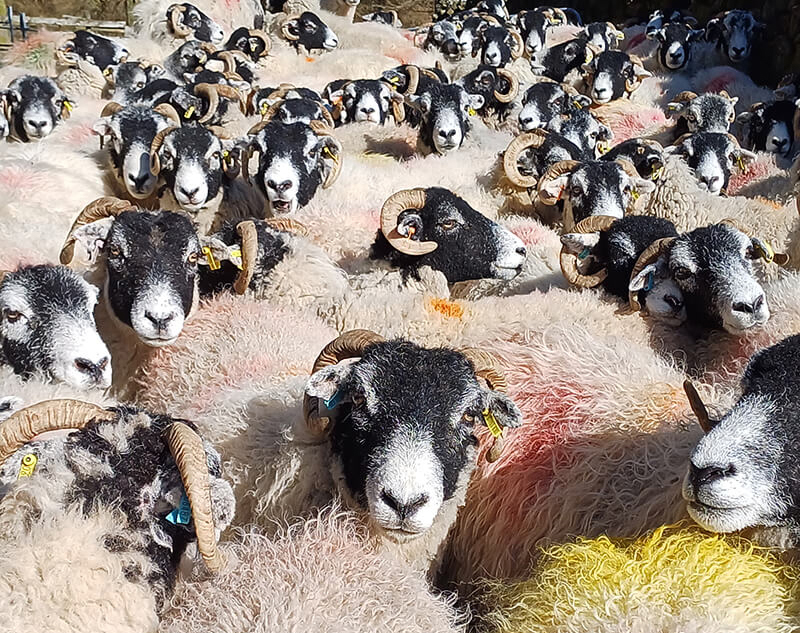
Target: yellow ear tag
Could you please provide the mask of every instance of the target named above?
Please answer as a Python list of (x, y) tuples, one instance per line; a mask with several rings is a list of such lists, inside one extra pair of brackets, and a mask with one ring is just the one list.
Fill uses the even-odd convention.
[(503, 431), (493, 414), (489, 409), (485, 409), (482, 413), (485, 423), (493, 437), (497, 438), (501, 436)]
[(605, 154), (610, 150), (610, 146), (606, 143), (601, 143), (597, 145), (600, 155)]
[(103, 75), (106, 77), (108, 77), (112, 75), (113, 73), (112, 69), (109, 67), (108, 67), (103, 71)]
[(756, 243), (756, 250), (760, 257), (766, 261), (767, 263), (771, 263), (774, 259), (775, 254), (770, 244), (764, 240)]
[(585, 58), (585, 59), (584, 63), (587, 64), (591, 63), (592, 59), (592, 55), (591, 54), (587, 54)]
[(336, 163), (338, 163), (340, 158), (338, 154), (336, 154), (327, 146), (325, 146), (322, 151), (323, 151), (323, 154), (331, 159)]
[(262, 117), (265, 116), (270, 107), (268, 103), (266, 101), (262, 103), (260, 107), (260, 113)]
[(740, 155), (737, 159), (737, 165), (740, 171), (744, 172), (746, 168), (742, 157)]
[(621, 41), (622, 39), (623, 41), (625, 37), (624, 33), (620, 32), (619, 32), (617, 33), (616, 34), (616, 38)]
[(662, 173), (664, 168), (663, 167), (654, 168), (651, 175), (651, 180), (656, 181), (659, 179)]
[(37, 463), (38, 463), (38, 459), (36, 455), (31, 453), (24, 456), (22, 459), (21, 465), (18, 474), (18, 478), (29, 477), (33, 474), (35, 468)]
[(640, 195), (638, 191), (639, 190), (633, 189), (631, 191), (634, 201), (636, 201), (639, 199)]
[(191, 118), (195, 111), (195, 107), (194, 106), (190, 106), (185, 112), (184, 114), (184, 118), (187, 119)]
[[(241, 260), (242, 255), (241, 250), (236, 249), (238, 250), (234, 250), (230, 251), (230, 255), (233, 257), (237, 257)], [(242, 270), (242, 267), (243, 268), (241, 264), (236, 264), (234, 261), (234, 265), (239, 269)]]
[(581, 102), (576, 100), (577, 101), (573, 101), (573, 105), (579, 110), (583, 108)]
[(393, 76), (389, 81), (391, 84), (396, 85), (400, 83), (400, 78), (396, 76)]
[(67, 111), (71, 113), (74, 107), (72, 103), (68, 100), (64, 100), (63, 104)]
[(409, 226), (407, 229), (407, 236), (410, 240), (416, 233), (416, 228), (413, 226)]
[(469, 116), (474, 116), (476, 115), (476, 111), (474, 108), (470, 107), (469, 107), (467, 112)]
[(221, 266), (218, 260), (217, 261), (212, 252), (210, 247), (206, 246), (201, 249), (206, 258), (210, 270), (218, 270)]

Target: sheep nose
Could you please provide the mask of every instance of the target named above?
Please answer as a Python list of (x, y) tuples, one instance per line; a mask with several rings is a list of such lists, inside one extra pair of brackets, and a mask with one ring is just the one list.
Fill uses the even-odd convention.
[(277, 183), (272, 180), (268, 180), (267, 186), (277, 192), (284, 192), (288, 190), (292, 187), (292, 181), (290, 180), (282, 181), (281, 183)]
[(772, 143), (779, 148), (783, 148), (788, 142), (788, 139), (784, 138), (774, 137), (771, 140)]
[(180, 192), (186, 197), (191, 200), (198, 193), (199, 189), (199, 187), (190, 190), (182, 187), (180, 187)]
[(74, 361), (75, 367), (82, 373), (92, 378), (95, 382), (99, 382), (101, 380), (103, 372), (107, 366), (109, 361), (109, 357), (105, 357), (96, 363), (84, 358), (76, 358)]
[(524, 127), (528, 127), (532, 125), (533, 123), (533, 118), (531, 117), (527, 117), (525, 118), (520, 118), (520, 124)]
[(732, 52), (733, 52), (735, 56), (739, 56), (743, 55), (745, 51), (744, 47), (739, 48), (735, 47), (732, 47)]
[(751, 303), (737, 302), (732, 305), (733, 311), (754, 314), (762, 308), (765, 300), (763, 295), (761, 295)]
[(707, 485), (735, 474), (736, 470), (733, 464), (729, 464), (725, 466), (715, 465), (706, 467), (698, 468), (695, 464), (690, 462), (689, 473), (689, 481), (695, 490), (704, 485)]
[(166, 329), (175, 316), (174, 312), (163, 315), (158, 315), (153, 313), (149, 311), (145, 311), (145, 317), (150, 321), (151, 321), (158, 331), (162, 331)]
[(525, 246), (521, 246), (517, 248), (516, 249), (516, 253), (523, 257), (525, 257), (527, 253), (527, 250)]
[(428, 502), (429, 498), (427, 494), (422, 494), (412, 499), (405, 501), (399, 499), (387, 490), (385, 490), (381, 493), (381, 497), (384, 503), (395, 512), (400, 520), (404, 520), (410, 517), (423, 506)]
[(452, 130), (441, 130), (438, 132), (439, 136), (445, 140), (450, 140), (454, 138), (456, 134), (456, 130), (454, 129), (450, 129)]
[(145, 174), (137, 176), (133, 174), (129, 174), (128, 177), (132, 184), (136, 190), (140, 190), (146, 183), (150, 176), (149, 174)]
[(41, 119), (39, 120), (28, 119), (28, 125), (33, 128), (40, 131), (45, 128), (49, 121)]
[(371, 107), (364, 107), (366, 108), (361, 108), (362, 113), (366, 114), (367, 115), (373, 114), (375, 111), (375, 109)]
[(705, 177), (701, 179), (708, 187), (710, 190), (719, 188), (721, 181), (722, 180), (720, 176), (711, 176), (709, 177)]

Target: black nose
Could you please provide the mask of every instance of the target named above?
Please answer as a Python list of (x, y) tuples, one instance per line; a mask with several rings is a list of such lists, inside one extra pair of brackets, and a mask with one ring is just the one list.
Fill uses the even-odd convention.
[(751, 313), (755, 313), (763, 306), (764, 302), (764, 296), (760, 295), (757, 299), (750, 303), (741, 302), (737, 302), (732, 305), (732, 309), (736, 312)]
[(423, 494), (412, 500), (404, 503), (400, 501), (390, 493), (385, 490), (381, 493), (382, 501), (395, 512), (402, 521), (411, 516), (420, 508), (428, 502), (429, 498), (427, 495)]
[(689, 472), (689, 481), (695, 490), (704, 485), (707, 485), (716, 481), (735, 474), (735, 468), (732, 463), (722, 467), (718, 465), (700, 468), (696, 467), (694, 463), (690, 463)]
[(136, 190), (141, 189), (149, 178), (149, 174), (141, 175), (137, 177), (132, 174), (129, 174), (129, 179), (133, 185)]
[(440, 130), (438, 135), (444, 139), (451, 139), (455, 137), (456, 131), (455, 129), (447, 131), (448, 130)]
[(288, 180), (278, 183), (272, 180), (267, 180), (267, 186), (272, 189), (278, 192), (282, 192), (286, 191), (292, 187), (292, 181)]
[(170, 321), (174, 318), (175, 314), (169, 314), (165, 316), (161, 317), (155, 317), (152, 313), (145, 311), (145, 317), (154, 324), (157, 330), (161, 331), (166, 329)]
[(82, 373), (92, 378), (95, 382), (99, 382), (102, 377), (102, 373), (107, 366), (109, 359), (106, 357), (95, 363), (87, 359), (81, 358), (76, 358), (74, 361), (76, 368)]
[(47, 125), (47, 121), (45, 120), (28, 120), (29, 125), (37, 130), (41, 130), (42, 129)]
[(373, 108), (361, 108), (361, 110), (364, 114), (369, 115), (375, 112), (375, 109)]
[(787, 144), (788, 140), (789, 139), (782, 138), (784, 139), (778, 139), (776, 138), (772, 140), (773, 144), (781, 148)]
[(526, 126), (532, 123), (533, 122), (533, 118), (529, 117), (528, 118), (520, 119), (520, 123), (524, 126)]
[(516, 253), (524, 257), (525, 257), (527, 252), (526, 247), (522, 246), (521, 246), (516, 249)]
[(190, 190), (181, 187), (180, 190), (182, 194), (188, 198), (192, 199), (197, 193), (199, 190), (199, 188), (197, 188)]
[(732, 50), (735, 55), (741, 55), (745, 52), (745, 48), (740, 48), (732, 47)]

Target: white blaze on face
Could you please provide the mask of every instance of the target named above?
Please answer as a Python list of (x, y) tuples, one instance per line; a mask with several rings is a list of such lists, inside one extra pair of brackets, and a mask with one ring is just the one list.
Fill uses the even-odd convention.
[(695, 170), (696, 175), (701, 184), (705, 186), (711, 194), (718, 195), (725, 184), (725, 173), (723, 168), (716, 153), (710, 151), (703, 154)]
[(522, 107), (518, 117), (521, 130), (526, 132), (537, 128), (544, 127), (547, 122), (534, 101), (531, 101)]
[(206, 201), (208, 196), (208, 187), (206, 179), (206, 171), (197, 159), (184, 158), (180, 163), (175, 176), (174, 195), (183, 209), (194, 211), (199, 210)]
[(646, 293), (645, 301), (647, 313), (655, 320), (666, 323), (674, 327), (681, 326), (688, 318), (682, 291), (670, 277), (664, 278), (657, 276), (652, 289)]
[(53, 338), (54, 360), (52, 371), (54, 378), (79, 388), (89, 388), (94, 387), (107, 388), (111, 383), (112, 374), (109, 351), (97, 332), (94, 323), (64, 315), (51, 325), (54, 329)]
[(147, 345), (158, 347), (173, 343), (180, 334), (184, 321), (184, 314), (181, 299), (173, 289), (165, 283), (155, 283), (144, 291), (134, 300), (131, 310), (131, 323), (139, 338)]
[(212, 21), (210, 26), (211, 38), (211, 43), (216, 44), (221, 43), (224, 39), (224, 31), (219, 25)]
[(150, 169), (150, 157), (149, 148), (138, 142), (132, 144), (123, 161), (122, 171), (124, 176), (124, 183), (128, 192), (134, 197), (138, 199), (142, 199), (147, 197), (152, 194), (156, 184), (156, 178), (152, 173)]
[(357, 100), (355, 106), (355, 113), (354, 120), (357, 122), (366, 122), (380, 123), (380, 117), (381, 107), (374, 95), (370, 92), (365, 92)]
[(432, 449), (430, 438), (408, 437), (409, 429), (400, 429), (388, 443), (381, 462), (369, 475), (366, 482), (366, 492), (370, 514), (381, 527), (388, 530), (400, 530), (412, 534), (418, 534), (430, 528), (436, 517), (444, 499), (442, 466)]
[(765, 142), (766, 151), (781, 154), (787, 153), (791, 147), (791, 133), (786, 123), (782, 121), (773, 123), (766, 137), (766, 144)]
[(435, 147), (438, 152), (443, 154), (456, 149), (461, 146), (462, 138), (461, 126), (458, 116), (451, 109), (447, 108), (439, 111), (438, 115), (433, 125), (433, 140)]
[(500, 225), (493, 225), (492, 231), (497, 244), (497, 256), (491, 267), (496, 278), (507, 280), (513, 279), (520, 273), (526, 258), (526, 251), (523, 241), (506, 228)]
[(672, 69), (679, 69), (684, 62), (686, 54), (682, 42), (671, 42), (666, 52), (666, 66)]
[(264, 172), (263, 180), (269, 202), (273, 213), (284, 214), (296, 211), (299, 203), (297, 197), (300, 180), (300, 173), (289, 157), (276, 157)]
[(325, 29), (325, 38), (323, 43), (323, 47), (327, 50), (331, 50), (335, 49), (338, 45), (338, 39), (334, 32), (328, 27), (324, 27)]
[(53, 122), (51, 114), (48, 108), (41, 104), (33, 104), (23, 112), (22, 122), (25, 132), (30, 140), (39, 140), (49, 135), (53, 129)]
[(748, 57), (750, 52), (750, 40), (748, 31), (742, 27), (738, 26), (730, 33), (728, 50), (729, 56), (733, 61), (740, 61)]
[(484, 64), (495, 67), (499, 67), (502, 60), (502, 55), (499, 44), (494, 41), (488, 43), (484, 52), (483, 59)]
[(592, 88), (592, 99), (597, 103), (607, 103), (612, 101), (614, 89), (611, 75), (606, 71), (600, 71), (595, 76)]
[(459, 48), (462, 54), (467, 54), (471, 53), (475, 39), (474, 31), (468, 30), (463, 30), (459, 36), (458, 40)]

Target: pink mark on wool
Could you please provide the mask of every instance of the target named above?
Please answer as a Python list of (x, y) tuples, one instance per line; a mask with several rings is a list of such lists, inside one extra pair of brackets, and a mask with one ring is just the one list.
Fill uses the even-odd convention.
[(556, 237), (552, 230), (535, 221), (524, 224), (506, 227), (516, 236), (523, 241), (526, 246), (539, 245), (537, 244), (552, 242)]
[(652, 109), (648, 108), (625, 116), (614, 122), (610, 126), (614, 135), (614, 140), (615, 144), (633, 138), (640, 136), (646, 131), (666, 124), (667, 119), (663, 111), (656, 109)]
[(722, 71), (719, 75), (707, 83), (704, 90), (701, 92), (709, 92), (718, 93), (728, 88), (728, 86), (736, 80), (738, 76), (735, 71), (731, 72)]
[(33, 191), (46, 185), (47, 181), (46, 175), (26, 166), (12, 165), (0, 170), (0, 186), (8, 189), (22, 198), (27, 197), (25, 193)]
[(5, 248), (0, 254), (0, 270), (11, 271), (24, 267), (48, 263), (39, 259), (34, 259), (26, 249), (13, 247)]
[(93, 130), (91, 124), (87, 123), (82, 123), (72, 126), (65, 135), (64, 138), (72, 143), (81, 144), (86, 142), (90, 139), (98, 136)]
[(646, 34), (647, 33), (643, 32), (633, 37), (627, 41), (624, 50), (627, 51), (633, 49), (644, 42), (646, 39)]
[(727, 190), (730, 195), (737, 195), (740, 190), (752, 182), (766, 178), (770, 172), (770, 164), (763, 162), (757, 161), (747, 165), (744, 171), (737, 171), (731, 176)]

